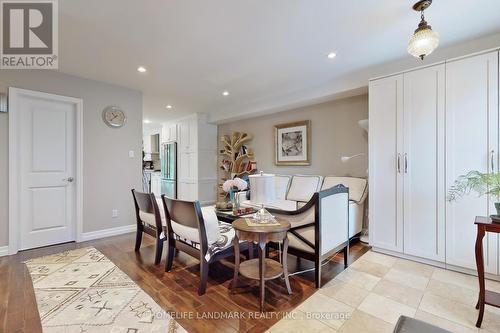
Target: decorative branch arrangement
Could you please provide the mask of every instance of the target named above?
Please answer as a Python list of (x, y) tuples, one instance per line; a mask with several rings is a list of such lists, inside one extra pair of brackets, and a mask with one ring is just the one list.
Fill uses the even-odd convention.
[(253, 159), (254, 157), (254, 153), (252, 149), (247, 147), (246, 143), (252, 140), (252, 136), (241, 132), (235, 132), (230, 135), (225, 135), (220, 138), (223, 145), (220, 154), (224, 156), (220, 163), (220, 167), (227, 175), (221, 178), (219, 186), (221, 188), (220, 195), (222, 197), (227, 197), (227, 192), (222, 191), (222, 185), (225, 181), (230, 180), (236, 177), (240, 177), (240, 178), (253, 173), (256, 171), (256, 163)]
[(254, 155), (253, 150), (247, 147), (245, 143), (253, 139), (248, 133), (234, 132), (231, 136), (227, 135), (221, 136), (221, 141), (223, 144), (223, 149), (221, 150), (221, 154), (227, 156), (227, 159), (223, 159), (220, 166), (225, 171), (231, 174), (231, 179), (235, 176), (240, 176), (253, 173), (255, 170), (255, 162), (253, 162)]

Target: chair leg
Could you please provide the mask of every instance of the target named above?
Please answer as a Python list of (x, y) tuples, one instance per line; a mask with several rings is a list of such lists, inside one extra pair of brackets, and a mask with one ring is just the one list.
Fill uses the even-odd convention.
[(156, 241), (156, 247), (155, 260), (154, 264), (156, 265), (160, 263), (162, 255), (163, 246), (164, 240), (160, 238), (157, 238)]
[(198, 291), (198, 293), (200, 296), (204, 294), (205, 294), (208, 277), (209, 264), (207, 263), (205, 259), (202, 259), (201, 263), (200, 261), (200, 283)]
[(165, 267), (165, 272), (167, 272), (171, 271), (173, 263), (173, 261), (175, 253), (175, 246), (169, 242), (167, 240), (167, 251)]
[(142, 237), (143, 231), (138, 226), (136, 234), (135, 250), (136, 252), (140, 250), (140, 248), (142, 241)]

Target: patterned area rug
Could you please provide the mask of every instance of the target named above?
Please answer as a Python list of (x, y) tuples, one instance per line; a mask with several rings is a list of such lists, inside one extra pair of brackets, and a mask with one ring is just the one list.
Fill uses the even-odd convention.
[(68, 333), (73, 332), (139, 333), (144, 332), (187, 332), (176, 322), (149, 296), (124, 273), (120, 270), (105, 256), (93, 247), (88, 247), (30, 260), (25, 262), (31, 275), (38, 307), (44, 332)]

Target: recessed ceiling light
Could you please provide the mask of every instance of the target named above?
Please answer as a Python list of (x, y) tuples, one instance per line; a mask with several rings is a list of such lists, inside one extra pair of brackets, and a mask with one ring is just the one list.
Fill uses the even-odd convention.
[(143, 122), (146, 124), (152, 123), (151, 122), (151, 121), (147, 119), (146, 118)]
[(326, 56), (330, 59), (334, 59), (336, 57), (336, 53), (335, 52), (331, 52)]
[(141, 73), (143, 73), (147, 71), (145, 67), (140, 66), (140, 67), (137, 68), (137, 71)]
[(225, 91), (221, 94), (224, 96), (228, 96), (229, 94), (229, 92), (227, 91)]
[(167, 105), (166, 108), (168, 109), (172, 109), (172, 105)]

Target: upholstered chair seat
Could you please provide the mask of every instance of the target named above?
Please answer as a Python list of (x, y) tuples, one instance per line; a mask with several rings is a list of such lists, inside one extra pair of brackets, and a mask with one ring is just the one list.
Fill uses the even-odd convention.
[[(219, 252), (223, 251), (232, 246), (232, 243), (235, 236), (235, 232), (231, 224), (219, 221), (218, 220), (213, 206), (201, 207), (203, 219), (205, 223), (208, 245), (208, 252), (204, 258), (208, 261), (211, 256)], [(177, 223), (173, 220), (171, 220), (171, 224), (176, 240), (181, 241), (199, 250), (200, 250), (199, 229), (190, 227)]]

